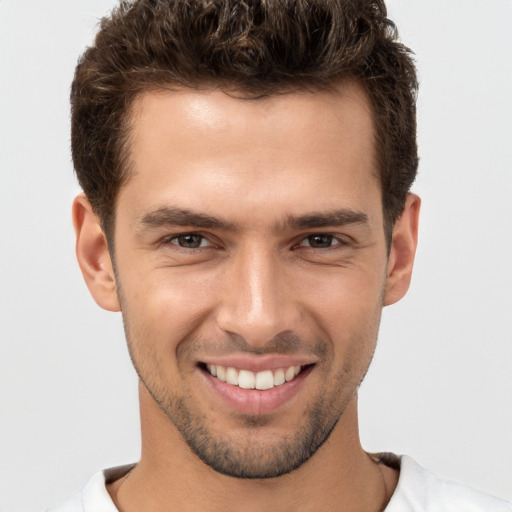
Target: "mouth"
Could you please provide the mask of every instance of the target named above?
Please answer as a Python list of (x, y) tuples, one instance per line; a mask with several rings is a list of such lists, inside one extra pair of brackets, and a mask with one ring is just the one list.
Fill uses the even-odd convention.
[(242, 389), (251, 390), (255, 389), (261, 391), (268, 390), (294, 380), (300, 373), (310, 365), (296, 365), (282, 368), (272, 369), (268, 369), (256, 372), (246, 369), (239, 369), (229, 366), (202, 363), (203, 369), (219, 380), (233, 386), (236, 386)]
[[(273, 412), (290, 403), (298, 393), (315, 367), (315, 363), (311, 363), (304, 361), (274, 362), (267, 364), (260, 360), (257, 365), (242, 361), (232, 361), (227, 364), (219, 364), (219, 362), (201, 362), (198, 366), (205, 382), (213, 394), (232, 410), (251, 415), (259, 415)], [(301, 362), (305, 364), (296, 364)]]

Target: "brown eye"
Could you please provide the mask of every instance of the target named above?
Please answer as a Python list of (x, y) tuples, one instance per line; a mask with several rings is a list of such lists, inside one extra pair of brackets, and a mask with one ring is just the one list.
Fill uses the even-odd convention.
[(207, 245), (207, 240), (201, 235), (192, 233), (188, 233), (173, 237), (170, 242), (183, 248), (192, 249), (203, 247)]
[(326, 234), (314, 234), (306, 237), (300, 245), (303, 246), (307, 246), (320, 249), (325, 248), (329, 248), (334, 245), (338, 245), (339, 241), (332, 235)]

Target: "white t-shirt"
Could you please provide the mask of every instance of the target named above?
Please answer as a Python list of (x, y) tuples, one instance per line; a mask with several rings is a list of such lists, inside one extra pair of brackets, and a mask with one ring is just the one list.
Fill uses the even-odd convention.
[[(389, 503), (384, 512), (512, 512), (512, 503), (494, 497), (454, 482), (441, 479), (436, 477), (424, 469), (408, 456), (404, 455), (398, 458), (400, 462), (400, 474), (398, 484)], [(106, 483), (116, 480), (128, 472), (134, 465), (129, 465), (110, 469), (95, 474), (82, 491), (73, 496), (61, 504), (47, 510), (47, 512), (118, 512), (106, 489)]]

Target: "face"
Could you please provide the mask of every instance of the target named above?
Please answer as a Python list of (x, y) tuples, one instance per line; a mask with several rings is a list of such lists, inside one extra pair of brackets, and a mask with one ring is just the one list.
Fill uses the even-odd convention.
[(131, 356), (146, 391), (168, 423), (204, 462), (218, 471), (235, 477), (262, 478), (285, 474), (308, 460), (329, 436), (364, 378), (374, 350), (389, 268), (383, 225), (381, 194), (374, 161), (372, 120), (368, 100), (356, 86), (346, 85), (331, 93), (293, 93), (257, 100), (237, 99), (218, 91), (147, 92), (134, 103), (131, 144), (132, 176), (118, 196), (115, 239), (115, 278)]

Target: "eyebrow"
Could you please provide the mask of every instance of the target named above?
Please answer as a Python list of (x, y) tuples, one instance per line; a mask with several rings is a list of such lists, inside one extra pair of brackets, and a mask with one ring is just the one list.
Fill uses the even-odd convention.
[[(161, 207), (154, 211), (147, 213), (140, 218), (139, 225), (143, 228), (156, 228), (168, 226), (176, 226), (223, 230), (228, 231), (238, 231), (239, 227), (234, 223), (221, 218), (176, 207)], [(313, 212), (298, 216), (290, 215), (285, 217), (281, 222), (277, 223), (277, 227), (283, 229), (307, 229), (322, 228), (330, 226), (337, 227), (352, 224), (368, 224), (368, 217), (365, 213), (349, 209), (341, 209), (328, 212)]]
[(284, 221), (284, 226), (294, 229), (303, 229), (322, 228), (331, 226), (334, 227), (339, 227), (351, 224), (368, 224), (368, 216), (362, 212), (350, 209), (340, 209), (328, 212), (315, 212), (299, 216), (287, 216)]
[(168, 207), (162, 207), (146, 214), (141, 218), (140, 223), (144, 228), (156, 228), (166, 226), (178, 226), (225, 230), (228, 231), (235, 231), (236, 227), (234, 223), (216, 217), (201, 213), (194, 212), (187, 209)]

